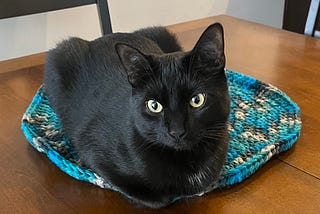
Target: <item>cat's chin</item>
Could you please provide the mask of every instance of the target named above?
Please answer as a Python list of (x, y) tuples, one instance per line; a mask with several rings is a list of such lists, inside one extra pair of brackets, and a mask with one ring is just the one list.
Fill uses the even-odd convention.
[(176, 151), (192, 151), (196, 145), (197, 143), (195, 141), (183, 140), (169, 140), (167, 144), (165, 145), (169, 148)]

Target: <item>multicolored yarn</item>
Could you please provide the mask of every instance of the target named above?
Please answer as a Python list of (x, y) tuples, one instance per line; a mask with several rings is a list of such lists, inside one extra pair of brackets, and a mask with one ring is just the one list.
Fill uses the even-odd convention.
[[(242, 182), (256, 171), (273, 156), (292, 147), (300, 135), (301, 125), (300, 114), (300, 110), (297, 104), (292, 101), (288, 96), (270, 84), (266, 84), (253, 78), (230, 70), (226, 70), (230, 92), (231, 100), (231, 113), (229, 119), (230, 144), (226, 162), (220, 179), (219, 186), (209, 187), (205, 192)], [(112, 189), (121, 192), (109, 182), (104, 180), (92, 170), (83, 167), (79, 165), (80, 161), (67, 136), (63, 134), (59, 120), (51, 108), (46, 95), (44, 86), (41, 86), (37, 92), (30, 105), (26, 111), (22, 119), (22, 129), (27, 139), (34, 148), (47, 155), (49, 159), (63, 171), (76, 179), (92, 183), (104, 188)], [(190, 196), (182, 196), (176, 199), (178, 199)]]

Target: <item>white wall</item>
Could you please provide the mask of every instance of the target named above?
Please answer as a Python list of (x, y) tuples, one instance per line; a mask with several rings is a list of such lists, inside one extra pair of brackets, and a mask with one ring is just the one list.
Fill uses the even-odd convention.
[[(36, 15), (34, 16), (30, 16), (15, 18), (10, 19), (0, 20), (0, 61), (8, 58), (16, 57), (39, 52), (43, 51), (46, 46), (46, 29), (45, 27), (47, 22), (46, 15)], [(36, 27), (40, 25), (42, 27)]]
[[(109, 7), (112, 25), (114, 31), (131, 31), (139, 28), (154, 25), (167, 25), (210, 16), (222, 14), (226, 14), (276, 27), (281, 28), (284, 4), (284, 0), (183, 0), (109, 0)], [(0, 20), (0, 61), (45, 51), (54, 47), (56, 43), (71, 36), (78, 36), (88, 40), (91, 40), (101, 36), (98, 16), (95, 4), (76, 8), (14, 18)]]
[(78, 36), (90, 40), (94, 39), (101, 36), (100, 28), (97, 10), (95, 5), (86, 6), (40, 14), (24, 16), (0, 20), (0, 61), (3, 60), (32, 54), (42, 52), (54, 47), (56, 43), (71, 36)]
[(131, 31), (141, 27), (152, 25), (167, 25), (186, 21), (225, 13), (229, 0), (117, 0), (111, 0), (109, 4), (110, 8), (111, 21), (115, 31)]
[(226, 14), (236, 17), (241, 18), (255, 22), (279, 28), (282, 28), (282, 24), (284, 5), (284, 0), (230, 0), (226, 9)]

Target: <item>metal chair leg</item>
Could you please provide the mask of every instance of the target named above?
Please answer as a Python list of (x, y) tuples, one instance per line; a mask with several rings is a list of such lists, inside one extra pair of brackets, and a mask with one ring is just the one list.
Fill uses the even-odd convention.
[(309, 9), (307, 19), (305, 27), (305, 31), (304, 32), (305, 34), (310, 36), (314, 36), (315, 26), (316, 19), (320, 4), (320, 0), (312, 0)]
[(111, 33), (112, 33), (112, 29), (110, 17), (108, 6), (108, 1), (106, 0), (97, 0), (97, 4), (98, 12), (100, 20), (100, 25), (103, 36), (104, 35)]

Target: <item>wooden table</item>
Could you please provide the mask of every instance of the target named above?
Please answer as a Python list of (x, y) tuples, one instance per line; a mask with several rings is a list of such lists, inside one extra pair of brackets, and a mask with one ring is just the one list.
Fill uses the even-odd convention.
[[(186, 202), (180, 202), (160, 210), (148, 210), (136, 208), (125, 199), (117, 193), (75, 180), (61, 171), (49, 161), (44, 155), (37, 152), (28, 144), (20, 129), (20, 119), (36, 90), (42, 82), (43, 66), (43, 56), (36, 55), (36, 60), (30, 65), (34, 56), (19, 59), (0, 62), (0, 203), (0, 213), (140, 213), (320, 213), (320, 102), (320, 40), (225, 16), (217, 16), (175, 25), (168, 27), (173, 31), (177, 33), (182, 42), (185, 49), (190, 49), (206, 26), (214, 22), (221, 22), (225, 27), (226, 43), (227, 67), (244, 73), (279, 87), (298, 103), (302, 111), (303, 128), (301, 137), (296, 144), (293, 149), (271, 160), (255, 174), (241, 184), (225, 189), (215, 191), (205, 196)], [(14, 68), (21, 68), (24, 64), (29, 67), (18, 70)]]

